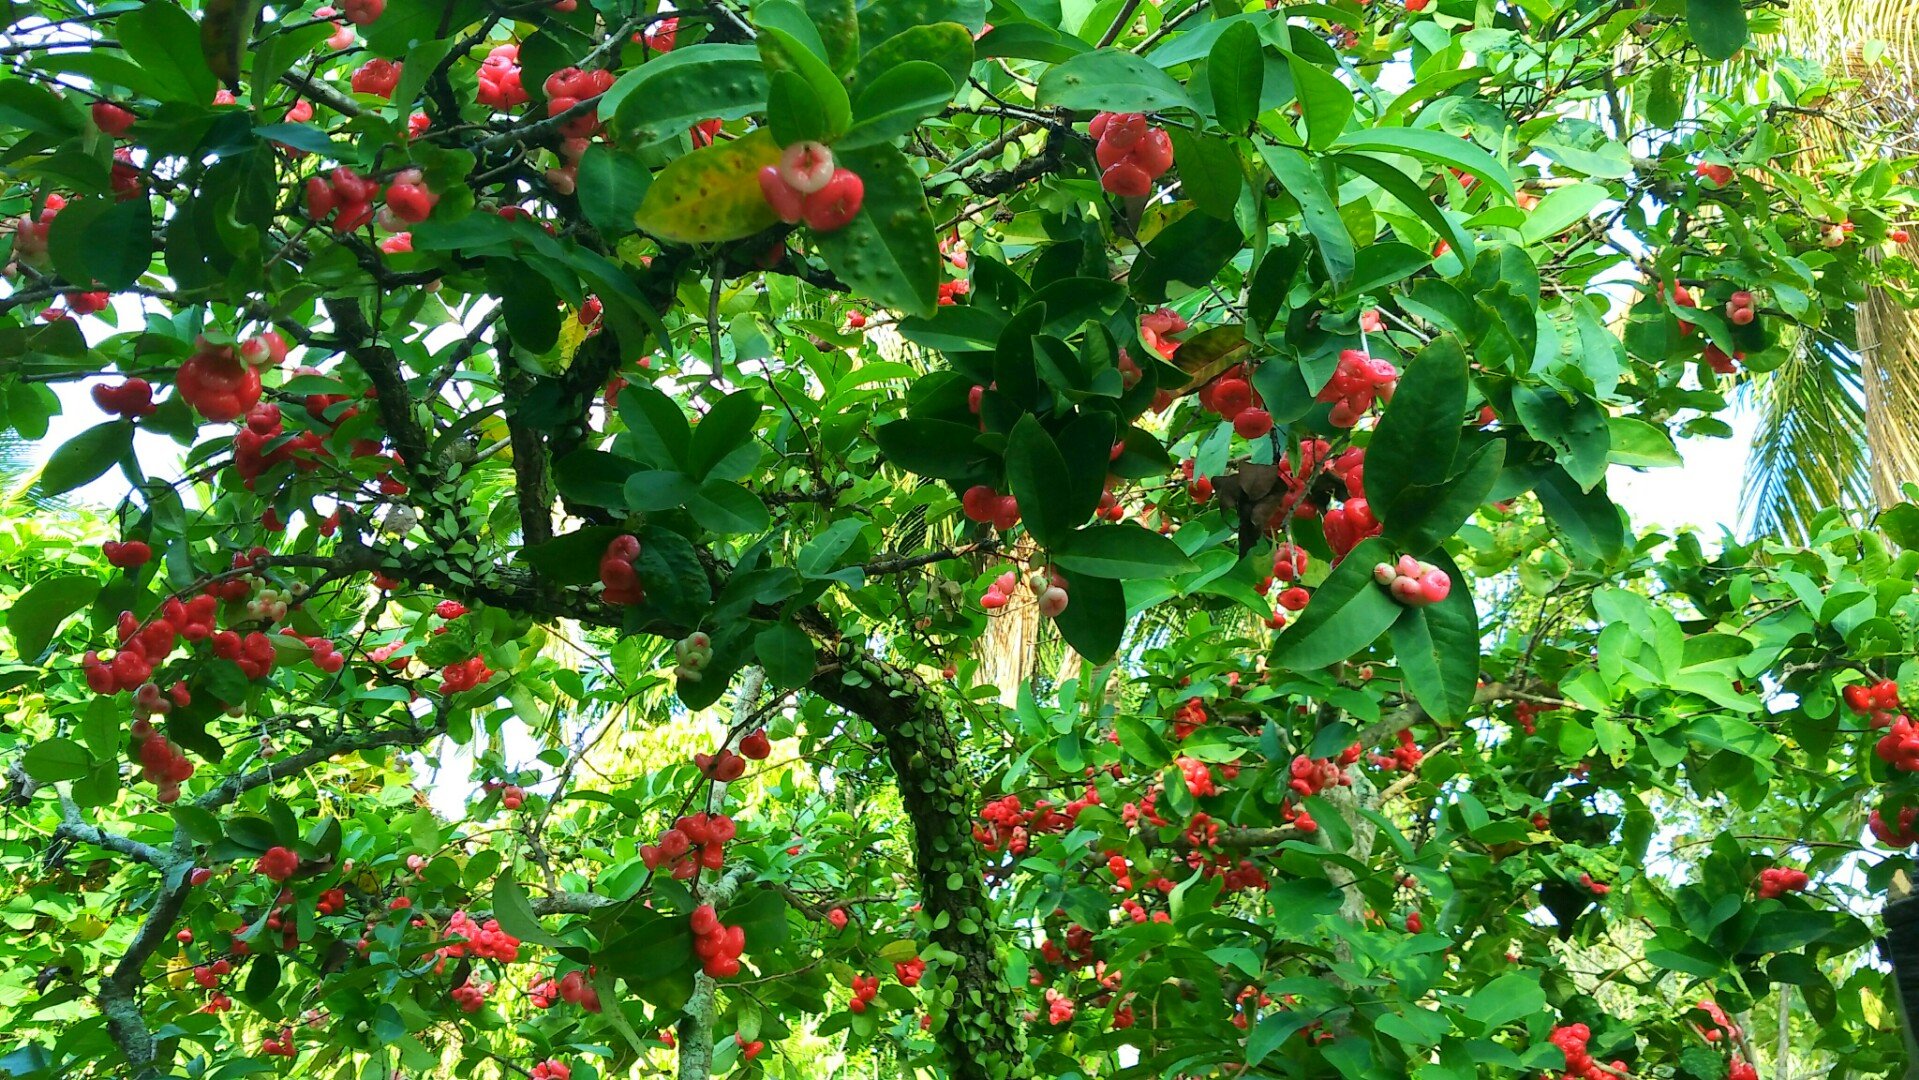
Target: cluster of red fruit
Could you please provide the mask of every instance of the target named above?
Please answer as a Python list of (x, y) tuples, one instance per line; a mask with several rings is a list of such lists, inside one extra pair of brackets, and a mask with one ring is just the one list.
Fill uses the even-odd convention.
[(578, 1005), (589, 1013), (599, 1013), (602, 1009), (602, 1003), (596, 989), (587, 981), (594, 968), (585, 973), (576, 969), (568, 972), (558, 980), (546, 979), (537, 980), (528, 990), (529, 997), (538, 1009), (550, 1009), (557, 999)]
[(1606, 896), (1612, 891), (1612, 885), (1600, 882), (1593, 878), (1589, 872), (1582, 872), (1579, 879), (1579, 884), (1597, 896)]
[(33, 266), (46, 266), (48, 259), (48, 242), (51, 224), (66, 204), (65, 197), (56, 193), (47, 195), (39, 215), (23, 214), (13, 222), (10, 230), (13, 235), (13, 256), (17, 261)]
[(1886, 734), (1875, 743), (1874, 749), (1877, 756), (1891, 765), (1897, 770), (1919, 772), (1919, 728), (1909, 716), (1900, 713), (1891, 723)]
[(1591, 1036), (1590, 1028), (1581, 1022), (1569, 1025), (1555, 1026), (1548, 1039), (1565, 1054), (1567, 1069), (1560, 1080), (1612, 1080), (1612, 1076), (1625, 1074), (1626, 1066), (1623, 1061), (1614, 1061), (1609, 1070), (1598, 1063), (1587, 1049)]
[(830, 147), (815, 141), (800, 141), (783, 148), (779, 164), (762, 167), (757, 178), (763, 197), (779, 219), (789, 224), (804, 223), (816, 232), (832, 232), (844, 227), (858, 214), (863, 204), (864, 191), (862, 179), (854, 171), (836, 166)]
[(724, 866), (724, 845), (736, 836), (736, 825), (731, 818), (723, 814), (708, 814), (703, 812), (680, 817), (673, 827), (662, 833), (656, 845), (641, 845), (640, 852), (642, 862), (650, 870), (656, 870), (663, 866), (670, 866), (673, 877), (684, 880), (692, 878), (703, 868), (717, 871)]
[(231, 629), (215, 632), (209, 639), (213, 653), (220, 658), (234, 662), (249, 679), (257, 680), (265, 677), (273, 669), (277, 655), (270, 637), (259, 631), (251, 631), (243, 636)]
[[(196, 641), (212, 636), (218, 600), (216, 596), (204, 594), (185, 604), (172, 597), (162, 605), (160, 616), (143, 626), (131, 612), (123, 612), (117, 623), (118, 647), (111, 662), (102, 661), (96, 651), (90, 650), (83, 657), (82, 665), (87, 684), (96, 694), (109, 695), (138, 688), (151, 677), (154, 667), (163, 662), (175, 647), (179, 638)], [(155, 699), (148, 711), (167, 711), (166, 705)]]
[(1731, 183), (1734, 176), (1734, 170), (1728, 165), (1701, 162), (1696, 165), (1695, 170), (1696, 175), (1707, 180), (1716, 188), (1722, 188)]
[(1031, 809), (1027, 809), (1018, 795), (1008, 795), (984, 804), (980, 812), (981, 823), (974, 826), (973, 837), (988, 851), (1004, 850), (1016, 855), (1026, 851), (1030, 835), (1063, 832), (1071, 826), (1085, 807), (1099, 804), (1097, 792), (1089, 785), (1081, 798), (1069, 802), (1056, 811), (1047, 799), (1036, 800)]
[(739, 959), (743, 951), (745, 940), (743, 927), (736, 925), (729, 926), (721, 923), (714, 908), (709, 904), (701, 904), (691, 915), (691, 929), (694, 936), (693, 949), (701, 962), (703, 971), (711, 978), (722, 979), (736, 976), (742, 968)]
[(257, 859), (255, 865), (256, 871), (274, 882), (282, 882), (292, 877), (299, 870), (300, 858), (294, 851), (282, 846), (275, 846), (270, 848)]
[(475, 656), (465, 661), (458, 662), (449, 665), (443, 669), (440, 690), (441, 694), (450, 694), (472, 689), (486, 682), (495, 673), (485, 665), (483, 657)]
[(543, 1062), (535, 1064), (530, 1071), (529, 1075), (532, 1080), (570, 1080), (571, 1076), (570, 1066), (556, 1059), (548, 1059)]
[(1856, 714), (1870, 717), (1870, 727), (1881, 730), (1891, 724), (1901, 708), (1898, 684), (1892, 680), (1881, 680), (1872, 684), (1849, 684), (1842, 691), (1842, 698), (1849, 709)]
[(1396, 563), (1381, 562), (1375, 566), (1373, 576), (1380, 585), (1387, 587), (1396, 601), (1408, 607), (1425, 606), (1441, 602), (1449, 595), (1452, 585), (1449, 575), (1431, 564), (1420, 561), (1404, 554)]
[(1539, 713), (1556, 710), (1561, 706), (1556, 703), (1538, 703), (1523, 701), (1514, 704), (1515, 719), (1526, 735), (1536, 734), (1536, 718)]
[(1756, 316), (1754, 294), (1744, 289), (1732, 293), (1725, 306), (1725, 316), (1733, 325), (1744, 326), (1753, 322)]
[(1175, 764), (1181, 774), (1183, 783), (1194, 798), (1200, 798), (1217, 794), (1218, 790), (1215, 784), (1211, 771), (1205, 763), (1186, 755), (1182, 755), (1176, 758)]
[(1417, 771), (1423, 760), (1423, 752), (1418, 746), (1411, 730), (1401, 730), (1398, 735), (1397, 744), (1389, 754), (1377, 754), (1373, 756), (1373, 764), (1382, 769), (1412, 773)]
[[(176, 370), (175, 384), (179, 394), (205, 418), (215, 422), (230, 422), (244, 415), (260, 401), (262, 388), (259, 368), (245, 359), (234, 346), (215, 344), (203, 336), (197, 339), (195, 352)], [(274, 354), (271, 348), (262, 348), (249, 354), (269, 358)], [(285, 347), (283, 342), (278, 347), (278, 356), (284, 359)]]
[(491, 983), (474, 983), (470, 978), (450, 991), (450, 997), (461, 1011), (474, 1014), (484, 1007), (486, 998), (493, 988)]
[[(554, 72), (543, 83), (549, 117), (557, 116), (602, 95), (614, 85), (615, 77), (610, 70), (602, 69), (583, 71), (575, 67), (567, 67)], [(590, 138), (599, 130), (599, 121), (595, 107), (565, 122), (560, 130), (563, 137), (571, 139)]]
[(643, 603), (645, 599), (634, 564), (642, 548), (638, 538), (630, 534), (623, 534), (610, 541), (602, 556), (599, 566), (599, 575), (604, 588), (603, 597), (609, 603), (631, 605)]
[(1352, 428), (1376, 400), (1390, 402), (1397, 385), (1400, 370), (1389, 361), (1371, 357), (1357, 350), (1346, 350), (1341, 352), (1335, 372), (1315, 398), (1319, 402), (1332, 404), (1328, 421), (1335, 427)]
[(916, 956), (906, 961), (895, 963), (895, 971), (897, 979), (901, 985), (909, 988), (916, 987), (924, 976), (927, 966), (924, 960)]
[(1089, 124), (1088, 133), (1096, 141), (1095, 154), (1101, 173), (1101, 186), (1111, 194), (1128, 197), (1143, 197), (1151, 193), (1154, 182), (1172, 166), (1174, 157), (1173, 148), (1165, 130), (1149, 125), (1143, 113), (1101, 113), (1096, 115)]
[(746, 769), (746, 758), (723, 746), (712, 754), (698, 753), (694, 755), (694, 762), (703, 777), (723, 783), (730, 783), (744, 776)]
[(1184, 332), (1190, 327), (1188, 321), (1170, 308), (1162, 307), (1144, 314), (1140, 317), (1140, 337), (1145, 344), (1152, 348), (1162, 357), (1171, 360), (1182, 343), (1172, 340), (1172, 335)]
[(1173, 733), (1176, 740), (1183, 741), (1207, 721), (1208, 717), (1203, 701), (1197, 697), (1191, 697), (1181, 704), (1171, 718)]
[(856, 1014), (866, 1012), (879, 990), (879, 980), (877, 975), (863, 975), (855, 974), (852, 979), (852, 995), (849, 1005), (850, 1010)]
[(102, 554), (111, 566), (121, 569), (134, 569), (144, 565), (152, 558), (151, 548), (146, 542), (136, 540), (123, 542), (113, 541), (104, 542), (101, 546)]
[[(349, 233), (370, 223), (374, 214), (372, 203), (379, 193), (379, 184), (349, 167), (339, 166), (324, 177), (316, 176), (308, 179), (305, 188), (305, 202), (309, 217), (318, 225), (332, 215), (334, 231), (339, 234)], [(394, 65), (393, 80), (398, 81), (397, 65)], [(356, 71), (354, 80), (359, 81), (361, 73)]]
[(103, 383), (95, 385), (90, 391), (93, 402), (105, 413), (130, 419), (138, 419), (152, 414), (157, 408), (153, 400), (153, 388), (147, 381), (136, 377), (127, 380), (116, 387), (111, 387)]
[(214, 989), (218, 987), (220, 979), (230, 973), (232, 965), (229, 960), (222, 958), (210, 964), (198, 965), (192, 970), (192, 978), (197, 985), (204, 989)]
[(507, 43), (492, 48), (481, 64), (478, 74), (477, 102), (498, 110), (507, 110), (526, 103), (530, 98), (522, 84), (517, 44)]
[[(157, 730), (146, 715), (139, 715), (130, 725), (132, 756), (141, 769), (143, 778), (156, 785), (158, 798), (163, 803), (174, 803), (179, 797), (181, 784), (195, 773), (195, 766), (180, 749)], [(175, 683), (175, 700), (188, 698), (184, 683)], [(150, 697), (158, 698), (157, 684), (147, 683), (140, 688), (143, 692), (151, 688)]]
[(1871, 832), (1878, 841), (1890, 847), (1907, 848), (1919, 845), (1919, 806), (1906, 806), (1896, 813), (1896, 826), (1887, 822), (1882, 812), (1884, 808), (1875, 808), (1870, 811), (1868, 824)]
[(1002, 531), (1012, 529), (1020, 520), (1020, 509), (1016, 498), (1010, 494), (1002, 494), (989, 485), (980, 484), (969, 487), (962, 495), (961, 501), (962, 513), (967, 519), (975, 522), (991, 524)]
[(283, 1027), (277, 1037), (268, 1037), (262, 1042), (261, 1053), (268, 1056), (281, 1056), (291, 1059), (297, 1057), (297, 1050), (293, 1041), (293, 1027)]
[(470, 955), (503, 963), (513, 963), (519, 959), (520, 939), (502, 930), (497, 920), (489, 919), (483, 925), (473, 919), (463, 910), (453, 913), (443, 933), (450, 943), (438, 949), (442, 958), (458, 958)]
[(1758, 896), (1763, 899), (1776, 898), (1788, 892), (1801, 892), (1806, 890), (1810, 883), (1809, 875), (1802, 871), (1789, 868), (1769, 867), (1761, 870), (1758, 878), (1757, 889)]

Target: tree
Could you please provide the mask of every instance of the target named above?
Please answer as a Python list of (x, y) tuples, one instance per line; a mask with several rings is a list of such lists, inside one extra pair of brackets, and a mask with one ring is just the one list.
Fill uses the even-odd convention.
[[(1724, 374), (1775, 367), (1906, 264), (1873, 259), (1912, 195), (1867, 147), (1775, 168), (1804, 149), (1790, 120), (1840, 79), (1769, 49), (1773, 13), (1732, 4), (1324, 5), (1242, 11), (1206, 4), (775, 0), (664, 11), (621, 3), (349, 2), (341, 10), (12, 3), (0, 100), (11, 292), (0, 304), (6, 426), (37, 443), (54, 415), (90, 418), (51, 454), (32, 494), (51, 499), (114, 473), (127, 495), (107, 516), (42, 502), (5, 515), (9, 812), (5, 1071), (17, 1076), (168, 1075), (832, 1075), (860, 1069), (943, 1076), (1620, 1076), (1889, 1075), (1902, 1052), (1866, 903), (1913, 860), (1919, 733), (1910, 717), (1919, 506), (1892, 504), (1869, 527), (1828, 510), (1796, 542), (1639, 535), (1606, 493), (1612, 469), (1679, 466), (1674, 436), (1724, 434)], [(1040, 658), (980, 655), (987, 638)]]

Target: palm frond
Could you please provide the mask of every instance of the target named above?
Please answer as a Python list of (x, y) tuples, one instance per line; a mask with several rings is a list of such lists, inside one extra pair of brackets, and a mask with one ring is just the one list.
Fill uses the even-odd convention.
[(1829, 334), (1803, 335), (1786, 363), (1743, 384), (1743, 404), (1757, 412), (1758, 423), (1742, 487), (1741, 510), (1749, 528), (1803, 540), (1809, 536), (1814, 516), (1832, 506), (1858, 509), (1871, 505), (1873, 493), (1872, 458), (1865, 433), (1866, 390), (1862, 357)]

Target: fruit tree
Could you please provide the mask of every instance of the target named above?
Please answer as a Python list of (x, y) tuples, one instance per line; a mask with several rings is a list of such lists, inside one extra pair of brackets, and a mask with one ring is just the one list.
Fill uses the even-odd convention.
[(1683, 468), (1682, 448), (1725, 436), (1734, 388), (1852, 337), (1852, 309), (1871, 288), (1907, 295), (1908, 162), (1853, 128), (1838, 159), (1822, 105), (1857, 72), (1824, 71), (1773, 46), (1778, 5), (1722, 0), (1344, 0), (1276, 6), (1185, 0), (640, 0), (347, 0), (338, 7), (211, 0), (6, 0), (0, 59), (0, 435), (41, 467), (0, 507), (0, 756), (6, 760), (0, 1074), (16, 1077), (951, 1077), (1741, 1078), (1892, 1075), (1904, 1069), (1903, 1013), (1871, 948), (1882, 900), (1919, 843), (1918, 505), (1831, 508), (1807, 538), (1700, 536), (1632, 521), (1610, 494), (1634, 470)]

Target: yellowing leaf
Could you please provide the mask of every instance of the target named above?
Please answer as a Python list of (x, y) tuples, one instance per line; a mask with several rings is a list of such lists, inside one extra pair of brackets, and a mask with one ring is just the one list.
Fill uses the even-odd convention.
[(697, 150), (672, 162), (653, 180), (634, 218), (638, 228), (658, 239), (683, 243), (710, 243), (742, 238), (772, 226), (778, 219), (760, 192), (757, 174), (761, 168), (778, 162), (779, 149), (768, 130), (762, 129), (732, 141)]

